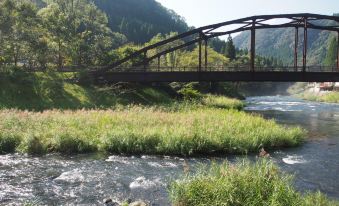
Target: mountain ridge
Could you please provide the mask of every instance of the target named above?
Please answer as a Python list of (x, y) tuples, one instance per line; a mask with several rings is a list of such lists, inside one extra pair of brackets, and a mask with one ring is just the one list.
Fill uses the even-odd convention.
[[(256, 54), (269, 57), (274, 57), (282, 60), (286, 66), (292, 66), (294, 63), (294, 48), (295, 28), (282, 28), (280, 29), (269, 29), (257, 30), (256, 35)], [(313, 29), (309, 29), (308, 34), (307, 61), (308, 65), (323, 65), (326, 56), (329, 49), (329, 45), (332, 38), (336, 38), (336, 34), (333, 32), (317, 30)], [(239, 49), (250, 49), (250, 32), (246, 31), (241, 33), (234, 38), (234, 42), (235, 46)], [(299, 29), (298, 59), (299, 66), (302, 62), (303, 41), (304, 43), (303, 34), (303, 30)], [(318, 23), (329, 25), (331, 22), (323, 20)]]

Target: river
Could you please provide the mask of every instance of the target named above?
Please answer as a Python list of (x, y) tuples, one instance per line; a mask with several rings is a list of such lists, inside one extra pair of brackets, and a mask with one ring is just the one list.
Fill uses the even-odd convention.
[[(234, 161), (238, 158), (249, 158), (254, 159), (254, 155), (249, 157), (228, 156), (209, 158), (192, 158), (184, 159), (177, 157), (135, 156), (128, 157), (97, 154), (69, 156), (63, 156), (52, 154), (41, 157), (32, 157), (15, 154), (0, 155), (0, 205), (15, 205), (27, 202), (42, 205), (96, 205), (101, 204), (103, 199), (110, 197), (117, 200), (143, 200), (155, 206), (170, 205), (167, 190), (167, 183), (183, 175), (184, 165), (188, 164), (193, 172), (200, 163), (209, 163), (213, 160), (221, 162), (225, 160)], [(299, 125), (309, 131), (309, 137), (305, 144), (299, 147), (290, 149), (282, 149), (271, 153), (272, 160), (276, 162), (284, 172), (295, 175), (295, 187), (302, 192), (309, 190), (314, 191), (319, 190), (332, 198), (339, 199), (339, 105), (322, 103), (309, 102), (290, 97), (280, 96), (265, 96), (247, 98), (247, 111), (261, 114), (266, 118), (273, 118), (280, 123), (290, 125)]]

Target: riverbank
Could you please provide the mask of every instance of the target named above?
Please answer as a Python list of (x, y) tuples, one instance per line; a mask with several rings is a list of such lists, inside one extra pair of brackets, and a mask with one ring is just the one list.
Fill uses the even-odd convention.
[(296, 95), (300, 98), (311, 101), (325, 102), (328, 103), (339, 103), (339, 92), (335, 91), (327, 91), (329, 92), (316, 93), (308, 92), (304, 92), (300, 94)]
[(295, 190), (292, 183), (292, 177), (281, 172), (277, 166), (271, 162), (260, 160), (255, 163), (244, 162), (240, 162), (234, 165), (227, 162), (220, 165), (215, 163), (208, 168), (203, 166), (198, 173), (194, 175), (188, 175), (172, 183), (170, 187), (170, 193), (173, 205), (178, 206), (203, 205), (291, 205), (300, 205), (304, 206), (319, 205), (325, 206), (338, 205), (339, 201), (330, 201), (327, 197), (320, 193), (308, 193), (303, 195)]
[(329, 103), (339, 103), (339, 91), (320, 91), (313, 88), (309, 88), (307, 83), (302, 83), (298, 82), (300, 83), (296, 83), (289, 88), (288, 91), (289, 94), (302, 99), (310, 101), (322, 102)]

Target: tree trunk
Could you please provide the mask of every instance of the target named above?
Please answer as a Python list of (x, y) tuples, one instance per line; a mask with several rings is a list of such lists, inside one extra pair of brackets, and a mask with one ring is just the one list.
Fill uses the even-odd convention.
[(59, 39), (58, 46), (58, 70), (61, 70), (62, 66), (62, 58), (61, 49), (62, 45), (60, 40)]

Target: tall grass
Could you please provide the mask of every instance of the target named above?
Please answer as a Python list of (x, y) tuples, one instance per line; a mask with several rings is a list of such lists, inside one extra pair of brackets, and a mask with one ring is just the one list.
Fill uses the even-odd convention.
[(272, 120), (266, 120), (257, 115), (251, 115), (240, 111), (198, 106), (191, 106), (188, 102), (185, 106), (180, 106), (176, 109), (169, 109), (165, 107), (152, 107), (130, 106), (112, 110), (84, 110), (70, 111), (50, 110), (42, 112), (33, 112), (13, 110), (0, 110), (0, 153), (10, 152), (14, 150), (25, 153), (34, 153), (55, 152), (66, 153), (80, 153), (98, 151), (105, 151), (113, 153), (144, 154), (191, 155), (222, 153), (238, 153), (257, 152), (260, 147), (271, 148), (295, 146), (301, 143), (305, 132), (297, 127), (289, 127), (281, 126)]
[(226, 109), (234, 109), (241, 110), (244, 108), (245, 104), (241, 101), (237, 99), (229, 98), (228, 98), (224, 96), (206, 95), (202, 100), (202, 104), (207, 106), (219, 108)]
[(314, 101), (324, 102), (331, 103), (339, 103), (339, 92), (334, 91), (319, 95), (313, 93), (307, 92), (300, 94), (299, 97), (300, 97), (307, 100)]
[(323, 206), (332, 205), (338, 205), (339, 202), (330, 201), (325, 196), (320, 193), (308, 194), (304, 196), (295, 190), (292, 185), (292, 177), (281, 172), (273, 163), (266, 161), (260, 161), (253, 164), (247, 162), (240, 162), (235, 165), (226, 162), (221, 165), (214, 163), (209, 169), (205, 166), (201, 168), (200, 172), (194, 175), (188, 175), (182, 179), (173, 182), (170, 186), (170, 194), (172, 202), (174, 206), (203, 206), (207, 205), (220, 206), (233, 206), (242, 205), (261, 206), (265, 205), (308, 206), (319, 205)]

